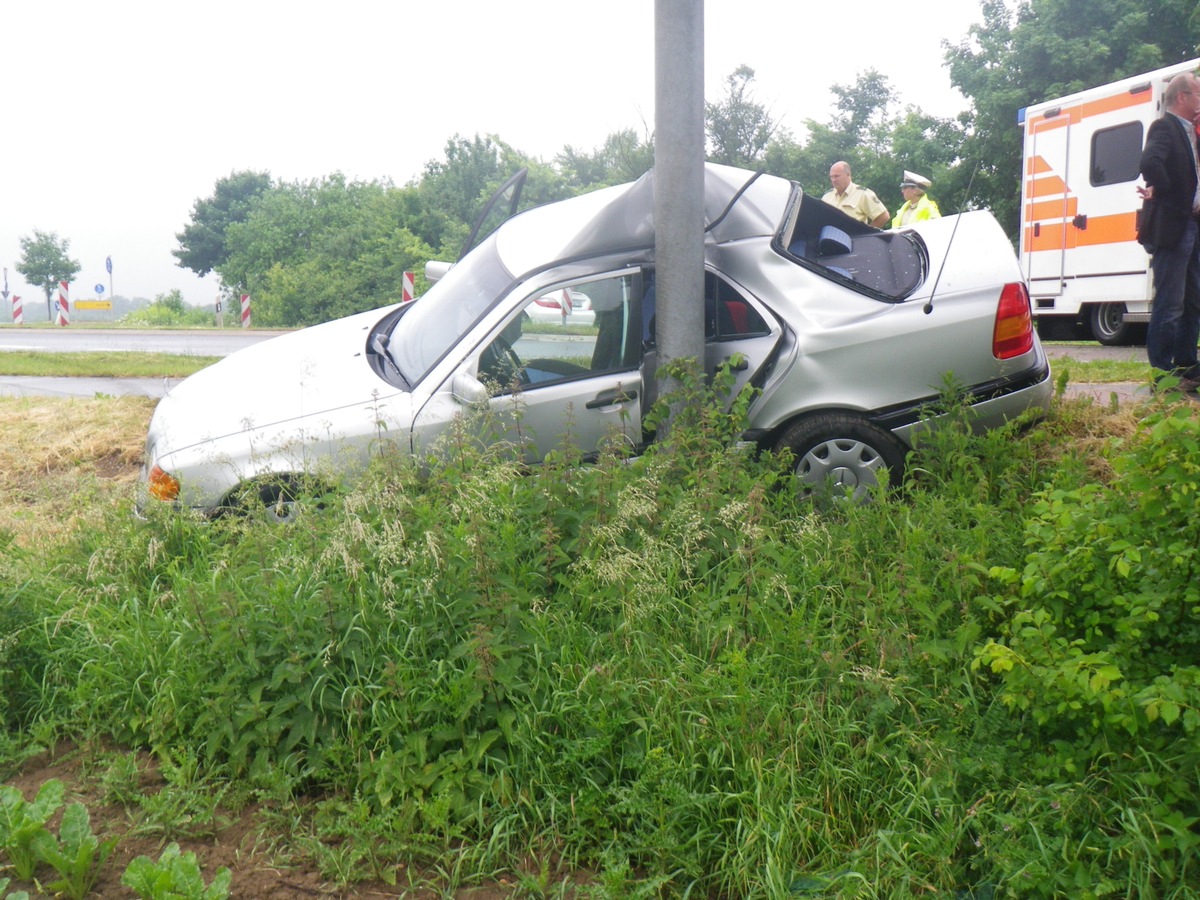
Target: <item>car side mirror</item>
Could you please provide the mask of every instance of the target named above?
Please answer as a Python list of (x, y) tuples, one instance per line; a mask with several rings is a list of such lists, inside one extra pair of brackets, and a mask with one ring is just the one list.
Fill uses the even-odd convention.
[(425, 271), (426, 280), (432, 284), (444, 276), (451, 267), (452, 263), (436, 260), (431, 260), (426, 262)]
[(490, 400), (490, 393), (483, 383), (468, 372), (459, 372), (453, 379), (451, 384), (452, 394), (456, 401), (466, 406), (479, 408), (487, 406)]

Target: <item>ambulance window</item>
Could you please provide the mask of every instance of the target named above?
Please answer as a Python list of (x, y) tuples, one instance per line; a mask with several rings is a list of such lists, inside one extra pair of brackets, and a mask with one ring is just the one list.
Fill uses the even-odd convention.
[(1141, 122), (1132, 122), (1098, 131), (1092, 137), (1090, 180), (1093, 187), (1134, 181), (1140, 176), (1139, 165), (1143, 142), (1143, 127)]

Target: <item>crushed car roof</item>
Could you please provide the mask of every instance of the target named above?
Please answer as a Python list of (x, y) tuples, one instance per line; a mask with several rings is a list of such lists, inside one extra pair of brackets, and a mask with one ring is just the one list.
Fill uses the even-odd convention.
[[(565, 201), (531, 209), (511, 219), (498, 233), (498, 250), (508, 269), (519, 277), (552, 262), (644, 249), (654, 245), (654, 173), (652, 169), (635, 182), (599, 190)], [(773, 235), (779, 228), (794, 186), (784, 179), (717, 164), (706, 164), (704, 176), (704, 214), (708, 240), (718, 242)]]

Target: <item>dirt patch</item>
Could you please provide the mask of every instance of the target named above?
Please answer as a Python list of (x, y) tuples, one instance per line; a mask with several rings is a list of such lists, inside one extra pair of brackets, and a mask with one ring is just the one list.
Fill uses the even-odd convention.
[[(207, 884), (222, 866), (233, 873), (229, 897), (235, 900), (292, 900), (296, 898), (337, 898), (341, 900), (400, 897), (416, 900), (446, 896), (440, 892), (404, 890), (380, 881), (363, 882), (341, 887), (322, 877), (314, 865), (286, 861), (275, 848), (286, 845), (289, 835), (270, 835), (265, 830), (263, 808), (254, 805), (219, 817), (220, 824), (208, 838), (191, 838), (143, 834), (144, 818), (137, 809), (109, 802), (96, 761), (102, 756), (111, 759), (114, 751), (102, 752), (68, 743), (28, 760), (7, 783), (19, 789), (27, 800), (32, 800), (42, 785), (52, 778), (63, 782), (65, 789), (64, 803), (81, 802), (89, 809), (92, 832), (102, 839), (117, 836), (118, 841), (88, 898), (130, 898), (134, 894), (120, 882), (128, 863), (140, 855), (157, 861), (167, 843), (176, 842), (183, 853), (194, 852)], [(167, 784), (148, 754), (136, 754), (139, 793), (151, 797)], [(500, 881), (493, 885), (465, 890), (454, 895), (462, 900), (498, 900), (513, 897), (515, 885)], [(26, 890), (33, 897), (44, 896), (37, 884), (13, 881), (7, 891)], [(55, 878), (53, 870), (45, 866), (36, 874), (44, 882)], [(58, 815), (50, 823), (51, 831), (57, 833)]]

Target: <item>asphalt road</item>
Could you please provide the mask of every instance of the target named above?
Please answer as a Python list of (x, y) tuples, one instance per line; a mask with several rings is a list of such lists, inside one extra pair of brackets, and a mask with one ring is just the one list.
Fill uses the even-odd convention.
[(243, 348), (284, 333), (272, 330), (185, 330), (62, 328), (25, 328), (9, 326), (0, 328), (0, 351), (15, 350), (53, 352), (98, 352), (102, 351), (157, 352), (188, 356), (224, 356)]
[[(191, 331), (183, 330), (64, 328), (23, 328), (10, 326), (0, 328), (0, 351), (83, 352), (156, 352), (187, 356), (223, 356), (284, 333), (280, 331), (252, 330)], [(170, 386), (182, 379), (146, 378), (95, 378), (8, 376), (0, 375), (0, 396), (62, 396), (131, 395), (161, 397)]]

